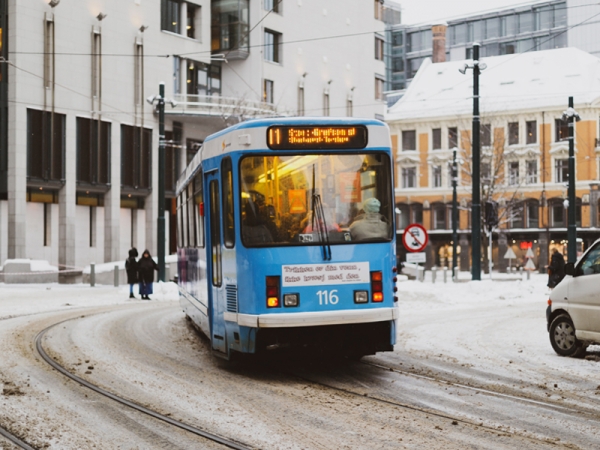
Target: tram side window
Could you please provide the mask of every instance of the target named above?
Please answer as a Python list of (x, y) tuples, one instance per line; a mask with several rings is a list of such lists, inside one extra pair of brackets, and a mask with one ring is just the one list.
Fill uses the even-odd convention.
[(222, 165), (222, 176), (223, 204), (222, 208), (224, 235), (224, 245), (228, 248), (233, 248), (235, 243), (234, 211), (233, 196), (233, 179), (231, 159), (228, 157), (223, 160)]
[(221, 261), (221, 244), (220, 225), (219, 188), (217, 180), (212, 180), (209, 187), (210, 203), (210, 212), (209, 216), (210, 220), (211, 253), (212, 277), (212, 283), (216, 286), (221, 286), (222, 282)]
[(195, 219), (194, 208), (195, 205), (193, 191), (194, 188), (193, 183), (190, 183), (187, 188), (187, 202), (188, 224), (188, 247), (196, 247)]
[(196, 247), (204, 248), (205, 244), (204, 233), (204, 220), (203, 207), (204, 203), (203, 198), (203, 181), (202, 174), (201, 172), (196, 175), (194, 182), (194, 210), (196, 230)]
[(182, 241), (183, 247), (188, 247), (189, 242), (187, 225), (188, 221), (187, 206), (186, 208), (187, 202), (187, 189), (184, 189), (181, 193), (182, 205), (181, 203), (182, 219)]
[(181, 200), (182, 194), (180, 194), (177, 198), (177, 210), (176, 214), (177, 222), (177, 244), (178, 248), (182, 248), (183, 246), (182, 231), (182, 215)]

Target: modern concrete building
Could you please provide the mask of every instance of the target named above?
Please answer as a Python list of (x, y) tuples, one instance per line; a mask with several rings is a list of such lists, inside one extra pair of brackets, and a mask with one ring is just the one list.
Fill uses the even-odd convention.
[[(0, 260), (20, 258), (44, 259), (63, 268), (124, 259), (130, 246), (157, 251), (158, 170), (165, 170), (167, 207), (167, 254), (175, 251), (175, 227), (171, 226), (175, 181), (207, 135), (245, 118), (284, 115), (314, 115), (383, 117), (385, 70), (383, 59), (384, 9), (379, 1), (329, 0), (325, 3), (296, 0), (128, 0), (120, 1), (0, 0), (0, 229)], [(144, 100), (158, 93), (160, 81), (165, 83), (166, 98), (175, 102), (166, 104), (166, 166), (158, 168), (158, 118), (154, 106)]]
[[(487, 66), (480, 76), (481, 146), (481, 172), (482, 204), (487, 199), (499, 202), (500, 224), (494, 235), (493, 260), (496, 268), (504, 270), (509, 261), (503, 258), (509, 247), (513, 248), (517, 258), (511, 264), (522, 264), (528, 249), (533, 249), (535, 266), (543, 272), (550, 251), (556, 248), (565, 253), (568, 208), (575, 208), (580, 246), (586, 247), (600, 236), (600, 144), (600, 59), (575, 47), (481, 58)], [(391, 129), (396, 163), (396, 201), (399, 235), (409, 223), (422, 223), (431, 235), (427, 251), (427, 266), (449, 266), (452, 254), (452, 183), (451, 168), (453, 149), (457, 150), (460, 168), (458, 178), (460, 263), (462, 270), (469, 270), (471, 243), (471, 140), (473, 101), (472, 74), (458, 72), (467, 61), (435, 62), (424, 60), (403, 97), (385, 115)], [(568, 125), (562, 118), (570, 96), (574, 97), (575, 108), (581, 120), (575, 124), (576, 205), (566, 203), (568, 178)]]
[[(387, 27), (386, 36), (386, 91), (400, 91), (406, 88), (417, 72), (422, 62), (427, 58), (432, 58), (435, 62), (458, 61), (471, 58), (473, 42), (481, 43), (481, 52), (480, 56), (484, 57), (568, 47), (575, 47), (600, 57), (600, 42), (597, 38), (600, 31), (600, 5), (583, 0), (545, 0), (526, 2), (518, 6), (484, 12), (459, 18), (454, 17), (441, 24), (435, 23), (427, 23), (414, 25), (395, 25)], [(398, 99), (398, 94), (390, 94), (390, 103)]]

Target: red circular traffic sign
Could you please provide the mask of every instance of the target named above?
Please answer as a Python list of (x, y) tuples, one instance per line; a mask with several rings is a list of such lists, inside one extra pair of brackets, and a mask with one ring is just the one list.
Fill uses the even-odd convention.
[(404, 230), (402, 238), (403, 243), (406, 249), (410, 252), (420, 252), (424, 250), (428, 242), (428, 236), (427, 232), (423, 226), (418, 224), (409, 224)]

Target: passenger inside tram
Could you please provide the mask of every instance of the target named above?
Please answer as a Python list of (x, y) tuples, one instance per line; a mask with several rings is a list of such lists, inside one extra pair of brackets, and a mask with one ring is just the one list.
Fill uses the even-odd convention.
[(363, 202), (362, 210), (352, 223), (349, 228), (352, 240), (359, 240), (379, 238), (384, 238), (388, 236), (389, 232), (389, 227), (384, 216), (379, 213), (381, 204), (376, 198), (369, 198)]

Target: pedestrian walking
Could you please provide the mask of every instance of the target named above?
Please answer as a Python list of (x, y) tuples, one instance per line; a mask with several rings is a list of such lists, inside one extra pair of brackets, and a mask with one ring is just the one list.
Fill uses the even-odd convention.
[(563, 255), (556, 249), (555, 250), (551, 257), (551, 262), (548, 268), (548, 273), (549, 277), (547, 286), (551, 289), (558, 285), (565, 275), (564, 270), (565, 263)]
[(139, 282), (138, 275), (138, 263), (137, 259), (138, 253), (137, 249), (134, 247), (128, 251), (129, 256), (125, 263), (125, 267), (127, 275), (127, 281), (130, 286), (130, 293), (129, 298), (137, 298), (134, 296), (133, 289), (134, 285)]
[(138, 262), (139, 285), (141, 298), (146, 300), (150, 300), (149, 296), (153, 293), (154, 270), (158, 271), (158, 266), (151, 256), (148, 250), (144, 250), (142, 256)]

